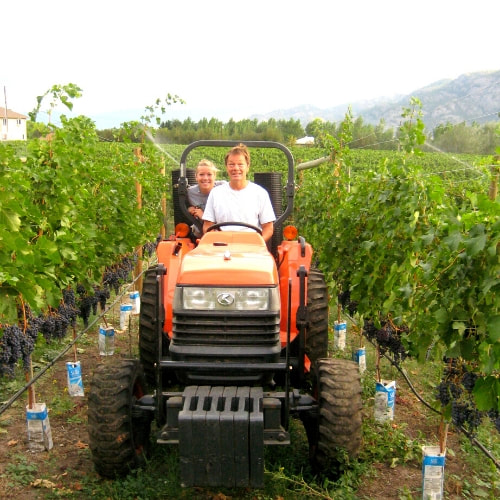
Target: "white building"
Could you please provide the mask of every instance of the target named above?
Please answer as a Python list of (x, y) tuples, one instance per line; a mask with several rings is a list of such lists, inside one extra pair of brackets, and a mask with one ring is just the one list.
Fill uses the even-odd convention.
[(27, 116), (21, 114), (5, 108), (0, 107), (0, 141), (4, 141), (27, 140), (27, 131), (26, 126), (27, 120)]
[(305, 137), (298, 139), (295, 142), (296, 145), (313, 145), (315, 141), (314, 142), (314, 137), (309, 136), (305, 136)]

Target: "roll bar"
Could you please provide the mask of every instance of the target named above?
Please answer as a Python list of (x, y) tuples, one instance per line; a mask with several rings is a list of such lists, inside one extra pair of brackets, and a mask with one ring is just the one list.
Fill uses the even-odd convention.
[(280, 143), (272, 141), (255, 141), (233, 140), (200, 140), (191, 143), (185, 148), (181, 156), (180, 163), (180, 175), (178, 181), (178, 192), (180, 207), (183, 214), (194, 224), (200, 228), (201, 222), (196, 219), (188, 212), (186, 204), (188, 183), (186, 175), (186, 161), (189, 153), (194, 149), (200, 147), (220, 147), (231, 148), (239, 144), (243, 144), (250, 148), (273, 148), (281, 150), (286, 156), (288, 164), (288, 175), (286, 188), (287, 204), (286, 208), (273, 224), (278, 226), (289, 216), (293, 209), (293, 203), (295, 191), (294, 178), (294, 159), (289, 149)]

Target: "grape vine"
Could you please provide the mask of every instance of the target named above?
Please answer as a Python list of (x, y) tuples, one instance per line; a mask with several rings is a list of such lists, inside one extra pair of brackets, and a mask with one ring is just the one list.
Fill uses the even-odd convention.
[[(454, 396), (455, 387), (443, 387), (441, 396), (449, 400), (446, 409), (450, 418), (452, 406), (455, 420), (474, 426), (480, 418), (476, 412), (500, 411), (500, 241), (499, 198), (488, 197), (491, 157), (468, 165), (469, 182), (453, 183), (434, 157), (435, 167), (424, 161), (427, 157), (417, 150), (424, 137), (418, 103), (412, 100), (412, 107), (403, 112), (405, 120), (400, 131), (401, 153), (381, 156), (379, 162), (366, 169), (349, 163), (350, 155), (342, 155), (349, 168), (336, 169), (334, 161), (302, 177), (295, 204), (295, 221), (316, 250), (320, 266), (329, 280), (333, 295), (339, 295), (339, 304), (365, 324), (365, 333), (385, 352), (392, 352), (402, 359), (408, 355), (424, 363), (430, 356), (463, 359), (473, 375), (463, 373), (465, 380), (452, 382), (464, 391), (458, 400)], [(328, 152), (333, 160), (338, 152), (335, 148)], [(471, 394), (466, 390), (474, 384)]]
[[(120, 262), (105, 269), (103, 277), (103, 285), (99, 287), (95, 286), (90, 294), (82, 284), (76, 285), (76, 293), (70, 286), (62, 291), (62, 300), (57, 308), (50, 308), (44, 313), (34, 316), (29, 306), (25, 304), (24, 309), (18, 308), (18, 314), (19, 324), (10, 324), (0, 325), (0, 376), (13, 377), (18, 363), (22, 359), (24, 371), (28, 371), (30, 366), (30, 357), (34, 349), (38, 334), (42, 335), (46, 342), (65, 338), (70, 327), (75, 329), (78, 316), (83, 320), (84, 328), (88, 327), (91, 314), (96, 315), (98, 305), (103, 313), (106, 308), (106, 303), (110, 296), (110, 285), (118, 294), (120, 285), (124, 283), (130, 278), (130, 274), (136, 261), (136, 257), (124, 256)], [(26, 324), (26, 329), (21, 328), (20, 324)]]
[(445, 363), (442, 380), (436, 388), (435, 398), (441, 405), (443, 415), (451, 420), (453, 424), (459, 427), (463, 427), (473, 435), (485, 416), (490, 417), (497, 430), (500, 431), (500, 421), (498, 417), (498, 410), (480, 411), (478, 409), (473, 396), (473, 392), (480, 375), (467, 363), (460, 359), (454, 358), (444, 358)]

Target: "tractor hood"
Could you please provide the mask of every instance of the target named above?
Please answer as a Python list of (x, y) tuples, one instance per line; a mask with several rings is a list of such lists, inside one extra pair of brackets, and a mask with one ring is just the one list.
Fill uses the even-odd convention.
[(180, 268), (177, 281), (177, 285), (240, 286), (270, 286), (278, 284), (278, 276), (274, 258), (269, 252), (263, 238), (255, 232), (237, 231), (211, 231), (202, 237), (197, 247), (185, 255)]

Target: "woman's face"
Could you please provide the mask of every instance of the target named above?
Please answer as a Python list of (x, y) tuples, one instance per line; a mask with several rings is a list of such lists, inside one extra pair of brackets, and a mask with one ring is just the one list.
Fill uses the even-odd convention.
[(245, 157), (243, 154), (232, 154), (227, 158), (226, 167), (230, 180), (231, 181), (245, 181), (249, 168), (249, 166)]
[(201, 192), (205, 194), (210, 192), (214, 186), (215, 178), (215, 174), (211, 168), (207, 166), (203, 166), (198, 167), (196, 174), (196, 180), (199, 186)]

